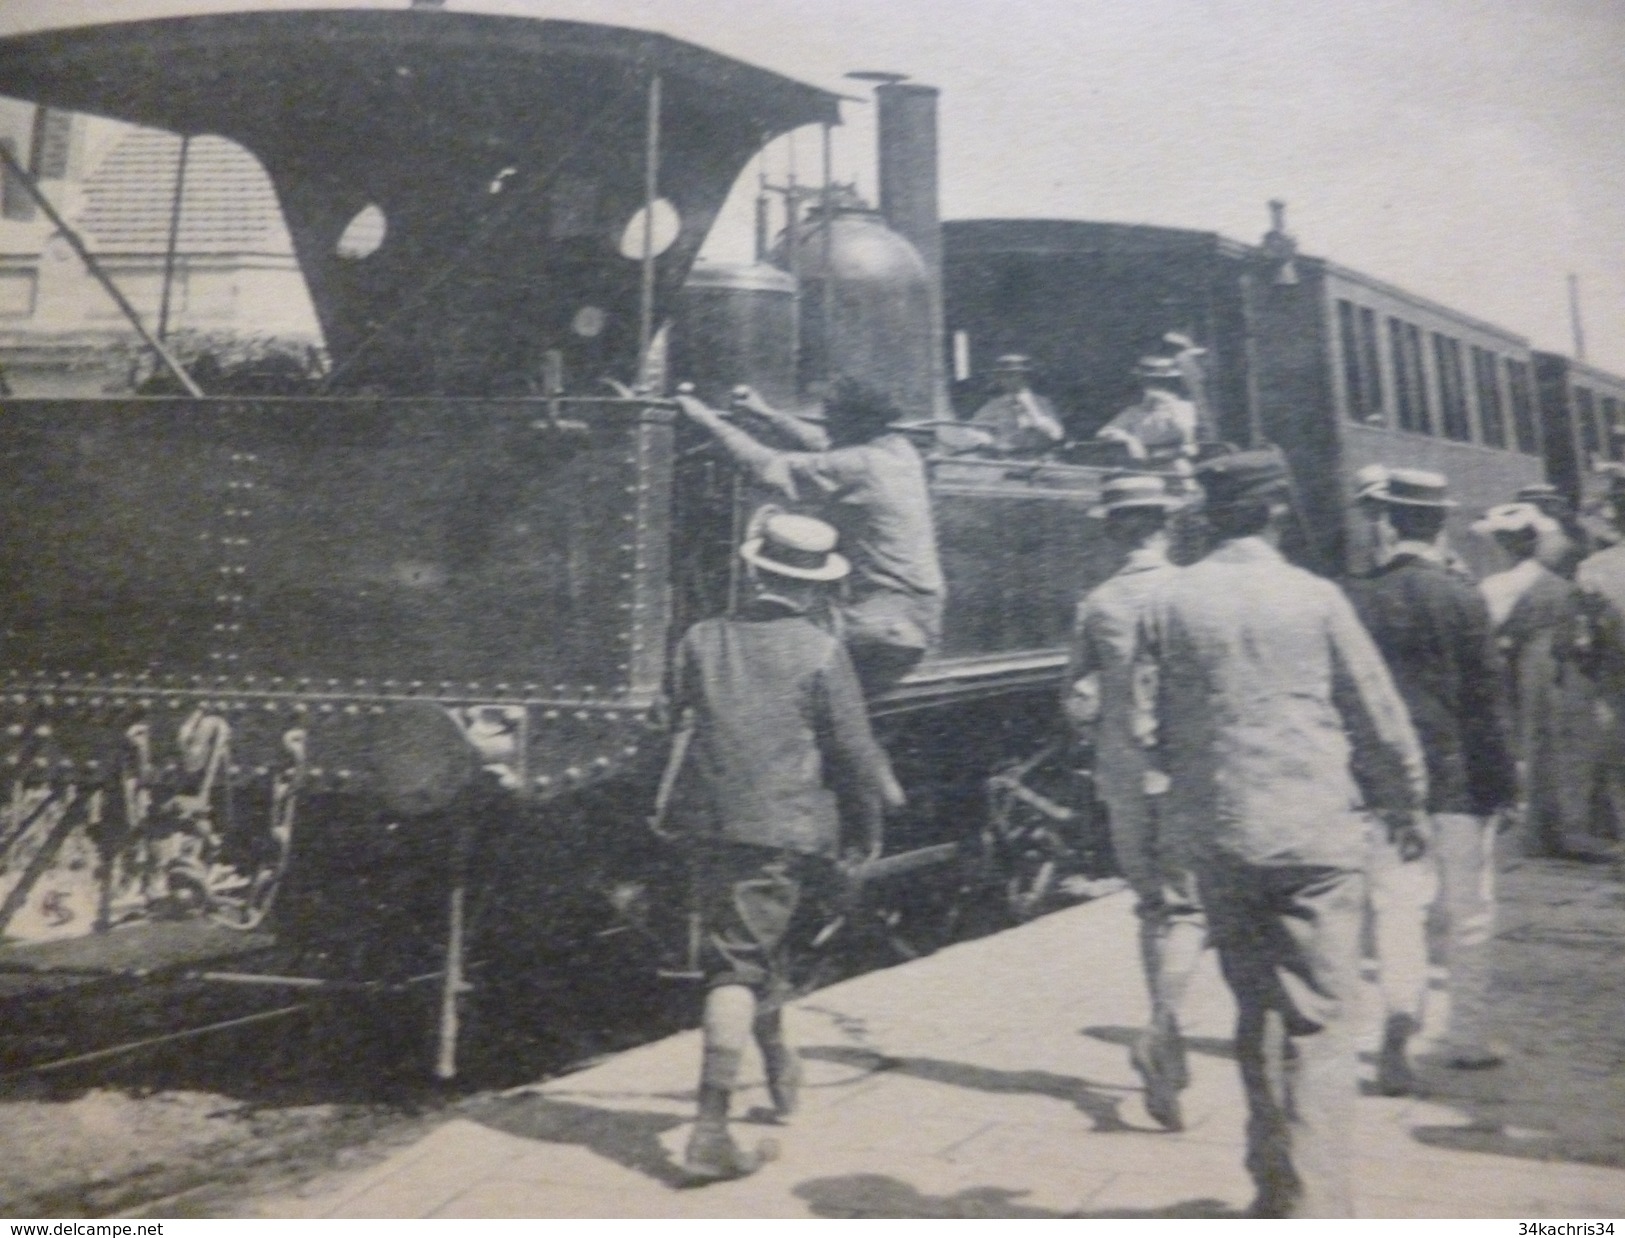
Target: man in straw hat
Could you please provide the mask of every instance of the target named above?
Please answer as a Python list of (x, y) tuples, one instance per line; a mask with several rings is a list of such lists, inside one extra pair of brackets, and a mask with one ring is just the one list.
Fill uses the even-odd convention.
[(1195, 404), (1178, 394), (1183, 388), (1183, 375), (1179, 364), (1173, 357), (1147, 356), (1140, 360), (1134, 371), (1142, 386), (1142, 399), (1123, 410), (1097, 432), (1097, 439), (1122, 443), (1134, 458), (1144, 458), (1150, 455), (1187, 457), (1195, 454), (1200, 415)]
[(1378, 1090), (1391, 1096), (1414, 1090), (1406, 1043), (1420, 1028), (1427, 982), (1426, 919), (1428, 903), (1435, 903), (1446, 923), (1450, 997), (1446, 1055), (1454, 1066), (1487, 1066), (1499, 1059), (1487, 1039), (1489, 953), (1493, 931), (1494, 819), (1516, 799), (1516, 780), (1503, 699), (1503, 675), (1488, 608), (1478, 589), (1445, 562), (1442, 545), (1447, 515), (1454, 506), (1443, 474), (1395, 467), (1365, 501), (1374, 504), (1386, 560), (1369, 575), (1346, 582), (1345, 591), (1385, 659), (1416, 729), (1427, 761), (1431, 828), (1426, 856), (1416, 853), (1379, 822), (1374, 822), (1369, 877), (1386, 1018), (1377, 1071)]
[(1171, 781), (1162, 815), (1167, 827), (1190, 838), (1211, 936), (1238, 1007), (1236, 1051), (1249, 1106), (1247, 1165), (1258, 1191), (1251, 1212), (1261, 1216), (1349, 1216), (1356, 1059), (1350, 1033), (1357, 990), (1366, 843), (1361, 801), (1393, 822), (1396, 837), (1422, 835), (1427, 775), (1420, 745), (1379, 653), (1338, 587), (1286, 562), (1277, 548), (1291, 512), (1289, 474), (1280, 453), (1263, 449), (1218, 457), (1197, 469), (1216, 546), (1198, 563), (1170, 574), (1147, 603), (1136, 660), (1139, 734)]
[[(1095, 722), (1095, 780), (1106, 809), (1114, 853), (1137, 898), (1142, 964), (1150, 997), (1151, 1019), (1133, 1046), (1130, 1059), (1145, 1083), (1145, 1107), (1154, 1120), (1168, 1129), (1183, 1129), (1179, 1093), (1189, 1082), (1178, 1016), (1193, 972), (1206, 941), (1206, 932), (1186, 841), (1163, 829), (1159, 809), (1167, 777), (1150, 767), (1134, 733), (1133, 663), (1137, 628), (1148, 598), (1175, 569), (1169, 560), (1168, 516), (1183, 504), (1158, 476), (1126, 475), (1108, 480), (1092, 516), (1103, 518), (1108, 539), (1125, 557), (1120, 569), (1078, 604), (1068, 674), (1068, 714), (1077, 722)], [(1098, 717), (1078, 708), (1079, 700), (1098, 701)]]
[(860, 380), (842, 378), (833, 383), (823, 408), (830, 445), (826, 451), (783, 451), (767, 447), (697, 399), (679, 394), (677, 402), (688, 417), (715, 435), (734, 460), (765, 486), (794, 502), (812, 505), (839, 531), (841, 545), (852, 560), (852, 578), (847, 597), (837, 605), (844, 638), (867, 687), (874, 690), (889, 684), (913, 666), (940, 637), (945, 592), (924, 465), (916, 448), (899, 429), (899, 411), (888, 396)]
[(1554, 526), (1542, 532), (1536, 555), (1544, 565), (1566, 579), (1575, 579), (1577, 568), (1590, 551), (1592, 538), (1567, 496), (1555, 486), (1545, 481), (1521, 486), (1514, 497), (1514, 503), (1532, 505), (1549, 518)]
[[(1599, 801), (1606, 811), (1593, 824), (1592, 833), (1615, 842), (1625, 841), (1625, 543), (1617, 543), (1594, 552), (1580, 564), (1576, 576), (1590, 645), (1589, 666), (1596, 697), (1597, 726), (1593, 777), (1586, 782), (1600, 791)], [(1614, 529), (1625, 533), (1625, 464), (1609, 461), (1596, 466), (1606, 485), (1604, 500), (1610, 510)]]
[(784, 944), (805, 883), (816, 867), (838, 858), (844, 821), (872, 858), (881, 852), (882, 800), (890, 772), (871, 732), (859, 685), (843, 645), (813, 620), (833, 585), (849, 573), (832, 526), (807, 516), (771, 514), (739, 551), (749, 568), (751, 598), (737, 617), (702, 620), (687, 632), (678, 647), (673, 670), (673, 704), (681, 723), (667, 784), (674, 783), (672, 812), (695, 845), (708, 988), (697, 1120), (682, 1165), (699, 1181), (738, 1177), (756, 1170), (773, 1148), (740, 1149), (727, 1130), (729, 1107), (747, 1040), (754, 1038), (763, 1057), (771, 1099), (781, 1117), (795, 1110), (800, 1061), (784, 1039), (780, 1012), (788, 990)]
[[(1544, 560), (1540, 550), (1559, 529), (1556, 521), (1531, 502), (1514, 502), (1490, 508), (1472, 531), (1493, 538), (1514, 566), (1485, 578), (1481, 584), (1502, 654), (1508, 667), (1516, 750), (1521, 777), (1523, 848), (1531, 856), (1561, 857), (1582, 852), (1594, 794), (1610, 756), (1597, 725), (1599, 646), (1607, 643), (1599, 592), (1564, 578)], [(1600, 578), (1594, 565), (1584, 576), (1593, 588)]]
[(1050, 402), (1032, 391), (1030, 384), (1032, 366), (1029, 358), (1018, 353), (998, 357), (991, 371), (991, 377), (999, 394), (982, 405), (968, 424), (988, 437), (982, 449), (1001, 455), (1039, 455), (1058, 445), (1065, 437), (1065, 432)]

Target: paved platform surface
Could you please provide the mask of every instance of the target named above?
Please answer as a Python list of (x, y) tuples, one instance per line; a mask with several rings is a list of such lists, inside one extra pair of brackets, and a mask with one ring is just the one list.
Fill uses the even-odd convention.
[[(809, 1069), (802, 1113), (787, 1127), (736, 1121), (740, 1141), (775, 1137), (781, 1157), (748, 1180), (686, 1188), (675, 1161), (689, 1132), (699, 1053), (698, 1033), (676, 1035), (546, 1083), (486, 1098), (371, 1169), (319, 1178), (292, 1193), (241, 1201), (239, 1215), (287, 1217), (870, 1217), (1235, 1216), (1253, 1196), (1242, 1163), (1243, 1099), (1229, 1045), (1233, 1008), (1211, 953), (1199, 973), (1188, 1014), (1193, 1082), (1185, 1097), (1187, 1131), (1167, 1134), (1148, 1120), (1125, 1047), (1145, 1014), (1131, 901), (1118, 894), (818, 992), (792, 1009), (787, 1022)], [(1504, 1069), (1468, 1074), (1428, 1061), (1423, 1044), (1424, 1099), (1361, 1096), (1355, 1174), (1358, 1210), (1367, 1217), (1625, 1218), (1625, 1169), (1578, 1162), (1557, 1125), (1617, 1125), (1617, 1113), (1586, 1113), (1584, 1100), (1543, 1107), (1544, 1080), (1517, 1057)], [(758, 1066), (735, 1099), (735, 1118), (767, 1105)], [(1528, 1127), (1481, 1117), (1516, 1101), (1518, 1115), (1551, 1111), (1551, 1122)], [(1372, 989), (1361, 1013), (1372, 1044), (1380, 1016)], [(1591, 1104), (1612, 1106), (1612, 1092), (1603, 1086)], [(1443, 1002), (1435, 1000), (1428, 1021), (1434, 1030)]]

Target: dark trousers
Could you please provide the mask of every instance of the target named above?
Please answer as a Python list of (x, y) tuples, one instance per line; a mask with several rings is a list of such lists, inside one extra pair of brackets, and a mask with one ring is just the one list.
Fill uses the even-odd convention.
[(1352, 1216), (1349, 1168), (1356, 1096), (1356, 1050), (1349, 1026), (1356, 997), (1365, 876), (1357, 871), (1311, 866), (1258, 866), (1221, 857), (1204, 864), (1201, 880), (1211, 936), (1238, 1007), (1236, 1051), (1249, 1106), (1246, 1165), (1258, 1189), (1256, 1208), (1265, 1215), (1308, 1217)]

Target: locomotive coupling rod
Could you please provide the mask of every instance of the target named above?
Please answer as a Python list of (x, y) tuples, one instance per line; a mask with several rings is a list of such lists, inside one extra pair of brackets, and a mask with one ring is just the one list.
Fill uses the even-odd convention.
[(959, 843), (944, 843), (902, 852), (856, 865), (846, 870), (846, 879), (854, 885), (862, 885), (951, 861), (961, 852)]
[(114, 301), (117, 307), (130, 322), (142, 340), (163, 362), (190, 396), (201, 399), (205, 394), (168, 348), (148, 330), (138, 313), (87, 247), (78, 233), (59, 213), (33, 177), (4, 143), (0, 143), (0, 161), (8, 172), (21, 183), (95, 278)]
[(107, 1048), (53, 1060), (0, 1074), (1, 1083), (126, 1055), (150, 1048), (278, 1019), (307, 1011), (308, 1005), (300, 1003), (179, 1031), (123, 1043)]
[(445, 973), (439, 971), (399, 981), (353, 981), (272, 974), (222, 971), (183, 972), (178, 979), (211, 983), (363, 993), (372, 992), (406, 992), (412, 985), (442, 979)]

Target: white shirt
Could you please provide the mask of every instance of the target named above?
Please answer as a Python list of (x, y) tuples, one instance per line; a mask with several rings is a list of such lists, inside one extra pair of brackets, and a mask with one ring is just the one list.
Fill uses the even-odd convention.
[(1519, 600), (1547, 570), (1535, 557), (1524, 560), (1509, 570), (1485, 577), (1480, 583), (1480, 588), (1487, 602), (1493, 627), (1499, 629), (1507, 620)]

